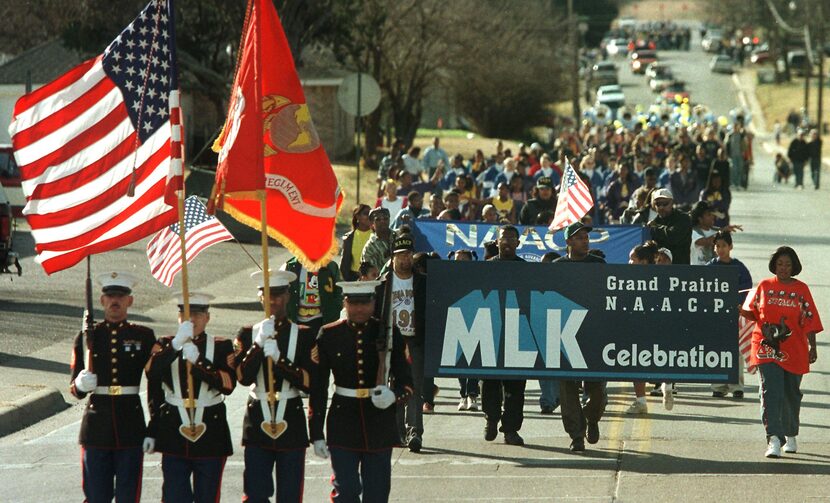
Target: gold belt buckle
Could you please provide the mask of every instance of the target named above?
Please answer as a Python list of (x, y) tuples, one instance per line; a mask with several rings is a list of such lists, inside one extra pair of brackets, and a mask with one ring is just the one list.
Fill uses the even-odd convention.
[(356, 392), (356, 398), (368, 398), (370, 395), (370, 389), (366, 388), (359, 388), (355, 390)]
[(185, 408), (195, 408), (196, 404), (196, 403), (195, 399), (189, 398), (185, 399), (183, 399), (183, 403)]
[(111, 395), (118, 396), (122, 394), (122, 386), (120, 385), (112, 385), (108, 388), (110, 396)]

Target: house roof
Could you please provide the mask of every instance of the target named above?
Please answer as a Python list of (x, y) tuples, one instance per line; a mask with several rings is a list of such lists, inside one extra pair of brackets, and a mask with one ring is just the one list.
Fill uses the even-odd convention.
[(86, 59), (79, 52), (65, 47), (59, 38), (27, 50), (0, 66), (0, 84), (25, 84), (27, 80), (27, 75), (30, 71), (32, 84), (43, 84), (51, 81), (82, 62)]
[(304, 65), (297, 69), (300, 80), (304, 83), (315, 85), (329, 85), (338, 86), (344, 78), (353, 72), (347, 69), (337, 62), (331, 51), (317, 47), (308, 47), (303, 52), (302, 61)]

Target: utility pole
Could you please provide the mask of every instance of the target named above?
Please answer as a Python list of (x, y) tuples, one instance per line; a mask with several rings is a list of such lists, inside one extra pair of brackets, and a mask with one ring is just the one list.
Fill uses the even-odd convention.
[(823, 122), (824, 114), (824, 43), (827, 39), (825, 30), (824, 19), (824, 11), (821, 5), (824, 2), (819, 2), (816, 6), (816, 19), (818, 19), (818, 97), (818, 109), (816, 113), (816, 126), (818, 129), (818, 135), (820, 139), (824, 132), (824, 126)]
[(575, 20), (573, 5), (573, 0), (568, 0), (567, 4), (568, 12), (568, 17), (569, 31), (571, 38), (573, 50), (572, 72), (572, 106), (574, 122), (574, 126), (578, 128), (581, 119), (580, 98), (579, 57), (579, 33), (577, 24)]

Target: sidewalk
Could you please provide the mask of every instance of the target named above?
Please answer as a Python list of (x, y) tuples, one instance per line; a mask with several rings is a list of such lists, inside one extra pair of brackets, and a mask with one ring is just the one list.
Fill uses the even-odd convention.
[[(764, 114), (756, 95), (756, 82), (751, 71), (742, 69), (732, 75), (734, 84), (738, 89), (738, 97), (742, 105), (752, 113), (752, 119), (749, 128), (759, 139), (765, 151), (770, 154), (783, 153), (786, 157), (787, 147), (792, 137), (785, 135), (782, 136), (782, 144), (776, 144), (772, 133), (768, 128)], [(823, 171), (830, 172), (830, 157), (825, 157), (822, 159)]]

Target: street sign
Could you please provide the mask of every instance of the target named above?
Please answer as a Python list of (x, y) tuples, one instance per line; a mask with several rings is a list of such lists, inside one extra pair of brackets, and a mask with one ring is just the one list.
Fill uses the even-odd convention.
[(362, 117), (368, 115), (376, 110), (380, 102), (381, 94), (380, 88), (377, 82), (371, 75), (364, 73), (355, 73), (344, 78), (338, 90), (337, 96), (338, 102), (343, 109), (349, 114), (356, 117)]

